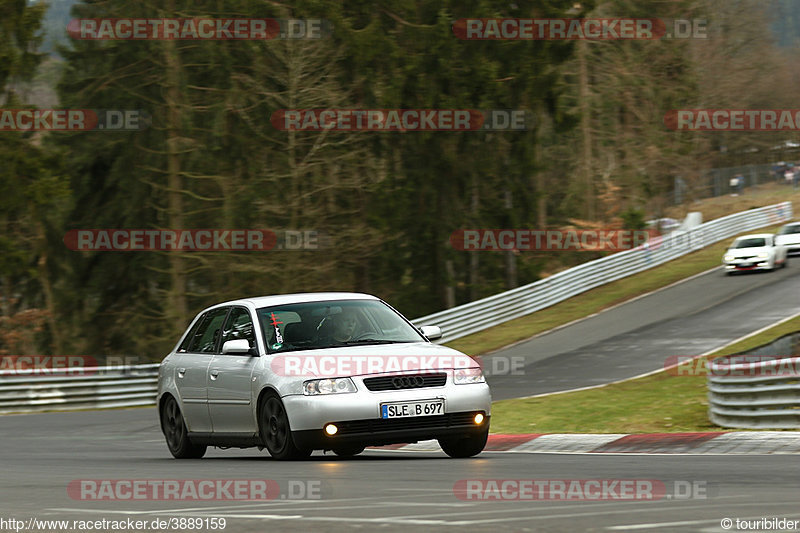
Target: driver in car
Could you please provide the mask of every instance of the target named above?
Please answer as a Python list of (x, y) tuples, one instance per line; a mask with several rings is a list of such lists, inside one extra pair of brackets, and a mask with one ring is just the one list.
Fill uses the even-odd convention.
[(334, 317), (334, 331), (332, 336), (335, 341), (340, 342), (345, 342), (353, 340), (356, 331), (357, 321), (355, 312), (351, 309), (347, 308), (343, 308), (341, 313), (337, 316)]

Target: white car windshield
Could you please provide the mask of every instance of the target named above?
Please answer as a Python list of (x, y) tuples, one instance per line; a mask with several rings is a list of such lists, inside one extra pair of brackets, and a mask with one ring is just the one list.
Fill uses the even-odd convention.
[(290, 304), (261, 308), (257, 311), (263, 334), (270, 353), (347, 346), (417, 342), (426, 340), (419, 332), (392, 309), (382, 302), (373, 300), (341, 300)]
[(788, 226), (785, 226), (780, 229), (778, 233), (780, 235), (796, 234), (800, 233), (800, 225), (792, 225)]
[(763, 247), (767, 245), (764, 238), (747, 238), (734, 242), (732, 249), (748, 248), (757, 247)]

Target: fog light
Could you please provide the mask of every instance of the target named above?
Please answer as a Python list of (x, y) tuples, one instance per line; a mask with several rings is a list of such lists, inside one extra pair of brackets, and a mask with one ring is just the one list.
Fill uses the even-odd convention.
[(484, 415), (481, 413), (479, 413), (474, 416), (474, 423), (477, 425), (481, 425), (484, 420)]
[(324, 427), (324, 431), (325, 431), (327, 435), (335, 435), (338, 431), (338, 427), (333, 424), (328, 424)]

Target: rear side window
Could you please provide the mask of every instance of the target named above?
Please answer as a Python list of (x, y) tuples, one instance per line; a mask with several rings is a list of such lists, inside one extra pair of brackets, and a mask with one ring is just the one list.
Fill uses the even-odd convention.
[(186, 351), (194, 353), (215, 353), (222, 329), (223, 322), (228, 312), (228, 308), (224, 307), (207, 312), (201, 320), (199, 325), (195, 330), (187, 347)]
[(178, 353), (186, 353), (189, 346), (194, 338), (194, 336), (198, 329), (204, 321), (206, 315), (205, 313), (202, 317), (195, 322), (190, 331), (186, 336), (182, 342), (178, 350)]

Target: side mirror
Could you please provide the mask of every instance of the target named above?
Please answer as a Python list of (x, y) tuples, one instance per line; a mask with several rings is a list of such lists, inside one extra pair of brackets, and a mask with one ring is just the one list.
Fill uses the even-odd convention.
[(248, 340), (244, 339), (235, 339), (227, 341), (223, 344), (222, 351), (223, 354), (245, 354), (250, 353), (250, 348)]
[(440, 327), (436, 326), (420, 326), (420, 332), (429, 340), (436, 340), (442, 338), (442, 332)]

